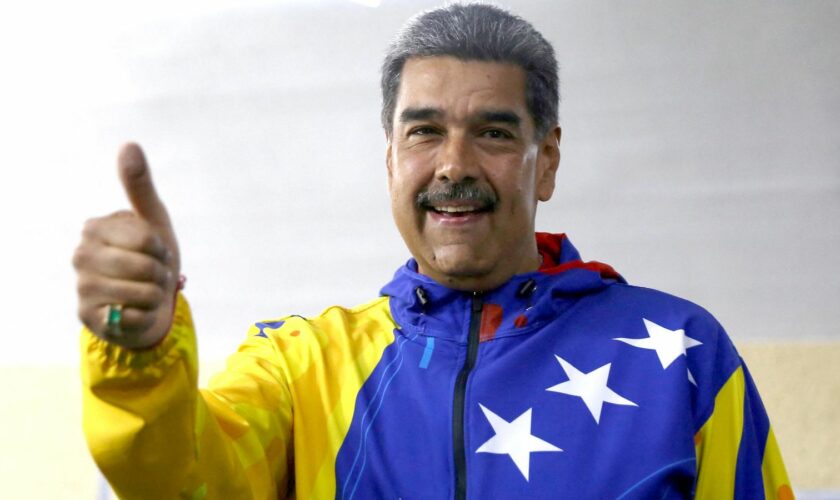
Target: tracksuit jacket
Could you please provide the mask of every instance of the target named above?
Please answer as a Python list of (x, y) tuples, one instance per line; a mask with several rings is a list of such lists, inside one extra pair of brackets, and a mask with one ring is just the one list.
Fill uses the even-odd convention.
[(496, 290), (477, 294), (449, 289), (418, 273), (414, 260), (399, 269), (377, 299), (355, 308), (331, 307), (315, 318), (293, 316), (258, 322), (207, 389), (198, 390), (195, 333), (186, 301), (179, 294), (172, 329), (160, 345), (146, 351), (129, 351), (83, 332), (84, 428), (94, 459), (120, 498), (164, 499), (337, 498), (353, 499), (546, 498), (589, 499), (758, 499), (793, 498), (774, 435), (750, 374), (721, 326), (701, 307), (668, 294), (630, 285), (608, 265), (583, 262), (565, 235), (536, 234), (544, 265), (536, 272), (518, 275)]

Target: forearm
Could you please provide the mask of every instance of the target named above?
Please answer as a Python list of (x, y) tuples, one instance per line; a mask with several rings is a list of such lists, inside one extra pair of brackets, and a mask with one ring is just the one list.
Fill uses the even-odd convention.
[[(120, 498), (192, 498), (203, 491), (211, 497), (246, 498), (255, 496), (252, 490), (253, 474), (246, 473), (237, 446), (255, 447), (226, 434), (217, 420), (234, 421), (242, 418), (217, 401), (206, 402), (197, 388), (197, 361), (194, 329), (186, 301), (179, 297), (172, 329), (161, 344), (152, 349), (140, 351), (127, 350), (97, 338), (87, 331), (82, 334), (83, 409), (84, 429), (92, 456)], [(266, 484), (261, 484), (257, 489), (265, 491)], [(262, 483), (270, 483), (264, 473)]]

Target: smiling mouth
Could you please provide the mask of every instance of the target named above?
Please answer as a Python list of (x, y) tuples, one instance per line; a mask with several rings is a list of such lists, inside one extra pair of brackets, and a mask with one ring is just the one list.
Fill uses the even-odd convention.
[(492, 205), (483, 205), (461, 204), (454, 205), (446, 204), (436, 204), (422, 207), (425, 209), (441, 215), (448, 218), (458, 218), (478, 214), (487, 213), (492, 211)]

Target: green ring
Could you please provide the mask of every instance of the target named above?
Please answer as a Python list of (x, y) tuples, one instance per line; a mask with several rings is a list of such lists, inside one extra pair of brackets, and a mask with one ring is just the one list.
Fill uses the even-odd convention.
[(107, 317), (107, 326), (110, 328), (119, 327), (122, 319), (122, 306), (117, 304), (110, 304), (109, 307)]

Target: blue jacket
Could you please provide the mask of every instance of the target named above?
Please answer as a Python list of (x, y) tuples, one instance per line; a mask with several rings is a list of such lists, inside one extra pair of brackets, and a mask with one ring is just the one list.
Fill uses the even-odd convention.
[(417, 273), (414, 261), (399, 270), (381, 294), (390, 297), (390, 311), (398, 328), (397, 339), (387, 350), (358, 395), (352, 424), (338, 455), (336, 473), (342, 498), (670, 498), (759, 498), (772, 497), (787, 484), (779, 456), (762, 403), (743, 362), (719, 323), (702, 307), (664, 293), (628, 284), (608, 266), (584, 262), (566, 237), (541, 234), (538, 238), (546, 263), (540, 271), (516, 276), (500, 288), (480, 295), (450, 290)]

